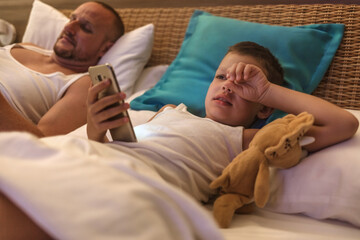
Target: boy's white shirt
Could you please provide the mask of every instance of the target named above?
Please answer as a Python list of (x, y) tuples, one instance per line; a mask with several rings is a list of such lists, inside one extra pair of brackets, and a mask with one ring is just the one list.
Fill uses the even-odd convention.
[[(220, 175), (222, 171), (242, 149), (243, 127), (232, 127), (219, 123), (207, 118), (202, 118), (194, 115), (188, 112), (185, 104), (181, 104), (175, 108), (167, 107), (148, 123), (137, 126), (134, 128), (138, 141), (136, 144), (121, 142), (116, 142), (110, 145), (122, 152), (126, 151), (135, 158), (138, 159), (154, 168), (166, 181), (176, 185), (192, 195), (197, 199), (203, 201), (207, 201), (210, 194), (216, 193), (209, 186), (210, 182)], [(135, 151), (130, 150), (132, 147)]]

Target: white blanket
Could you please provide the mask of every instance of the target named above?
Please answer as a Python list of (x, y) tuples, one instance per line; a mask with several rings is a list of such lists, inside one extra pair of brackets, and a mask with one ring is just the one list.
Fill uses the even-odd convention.
[(39, 139), (25, 133), (0, 133), (0, 190), (25, 211), (30, 217), (50, 234), (57, 239), (155, 239), (223, 239), (223, 238), (213, 219), (206, 210), (190, 197), (163, 181), (152, 169), (140, 162), (129, 161), (125, 159), (118, 161), (122, 153), (105, 145), (74, 136), (62, 136)]

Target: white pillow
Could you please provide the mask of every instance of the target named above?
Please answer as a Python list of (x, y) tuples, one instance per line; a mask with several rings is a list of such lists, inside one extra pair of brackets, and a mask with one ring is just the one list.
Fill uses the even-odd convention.
[(168, 67), (168, 65), (159, 65), (155, 66), (149, 67), (146, 68), (142, 71), (140, 76), (134, 85), (133, 90), (133, 94), (138, 92), (140, 91), (147, 90), (151, 88), (156, 85), (156, 84), (161, 78), (166, 71)]
[(69, 20), (66, 16), (54, 8), (38, 0), (34, 0), (22, 41), (23, 42), (30, 42), (35, 44), (43, 48), (48, 49), (52, 49), (55, 42), (62, 30), (64, 26)]
[[(111, 63), (113, 66), (121, 89), (128, 95), (132, 94), (132, 89), (135, 82), (139, 77), (151, 54), (153, 42), (154, 28), (153, 24), (149, 24), (127, 33), (118, 40), (114, 45), (102, 58), (99, 62), (99, 64), (106, 63)], [(22, 41), (23, 42), (30, 42), (46, 49), (52, 49), (55, 42), (65, 25), (69, 19), (56, 9), (38, 0), (34, 0), (32, 8)]]
[[(308, 216), (318, 219), (335, 219), (345, 221), (351, 223), (360, 228), (360, 128), (353, 138), (346, 141), (327, 148), (312, 154), (303, 160), (296, 166), (292, 168), (284, 170), (277, 170), (272, 177), (272, 186), (270, 198), (266, 208), (272, 211), (283, 213), (302, 213)], [(360, 120), (360, 111), (348, 110), (351, 112)]]
[(141, 74), (141, 73), (149, 59), (151, 54), (153, 44), (154, 24), (149, 24), (144, 26), (127, 33), (119, 39), (117, 41), (105, 55), (100, 59), (99, 64), (109, 63), (112, 65), (121, 89), (124, 92), (129, 96), (132, 94), (134, 84)]

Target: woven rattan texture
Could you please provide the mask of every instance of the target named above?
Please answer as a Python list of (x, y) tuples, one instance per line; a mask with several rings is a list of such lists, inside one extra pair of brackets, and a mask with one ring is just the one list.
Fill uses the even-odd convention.
[[(345, 24), (346, 28), (343, 40), (337, 52), (335, 57), (324, 78), (313, 94), (345, 108), (356, 109), (360, 109), (360, 29), (360, 5), (323, 4), (287, 5), (242, 5), (228, 6), (202, 7), (196, 8), (213, 13), (215, 15), (233, 18), (242, 20), (276, 25), (291, 26), (320, 23), (341, 23)], [(180, 48), (184, 37), (188, 22), (195, 8), (130, 8), (125, 9), (117, 9), (125, 22), (126, 32), (149, 23), (155, 24), (155, 38), (152, 55), (150, 60), (147, 66), (152, 66), (160, 64), (170, 64), (175, 58)], [(70, 12), (65, 10), (66, 13)]]

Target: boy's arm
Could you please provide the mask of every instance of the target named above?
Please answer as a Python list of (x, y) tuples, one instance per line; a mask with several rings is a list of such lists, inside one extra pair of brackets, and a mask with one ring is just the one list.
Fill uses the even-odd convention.
[(260, 98), (259, 102), (264, 105), (289, 113), (297, 115), (298, 114), (305, 111), (313, 115), (315, 119), (314, 125), (307, 133), (307, 135), (312, 136), (316, 139), (314, 143), (306, 146), (307, 151), (315, 151), (339, 142), (346, 140), (354, 135), (359, 125), (358, 121), (351, 113), (329, 102), (315, 96), (303, 93), (273, 84), (270, 85)]
[[(246, 100), (259, 103), (268, 107), (281, 110), (285, 112), (297, 115), (298, 114), (305, 111), (313, 115), (315, 119), (314, 126), (306, 134), (315, 138), (315, 142), (306, 146), (307, 151), (315, 151), (331, 145), (345, 140), (351, 137), (356, 133), (359, 123), (357, 119), (352, 114), (345, 110), (320, 98), (314, 96), (289, 89), (269, 82), (261, 69), (255, 65), (243, 63), (238, 63), (228, 70), (227, 78), (234, 83), (232, 88), (235, 93)], [(253, 134), (248, 134), (245, 130), (244, 137), (244, 142), (252, 140)]]

